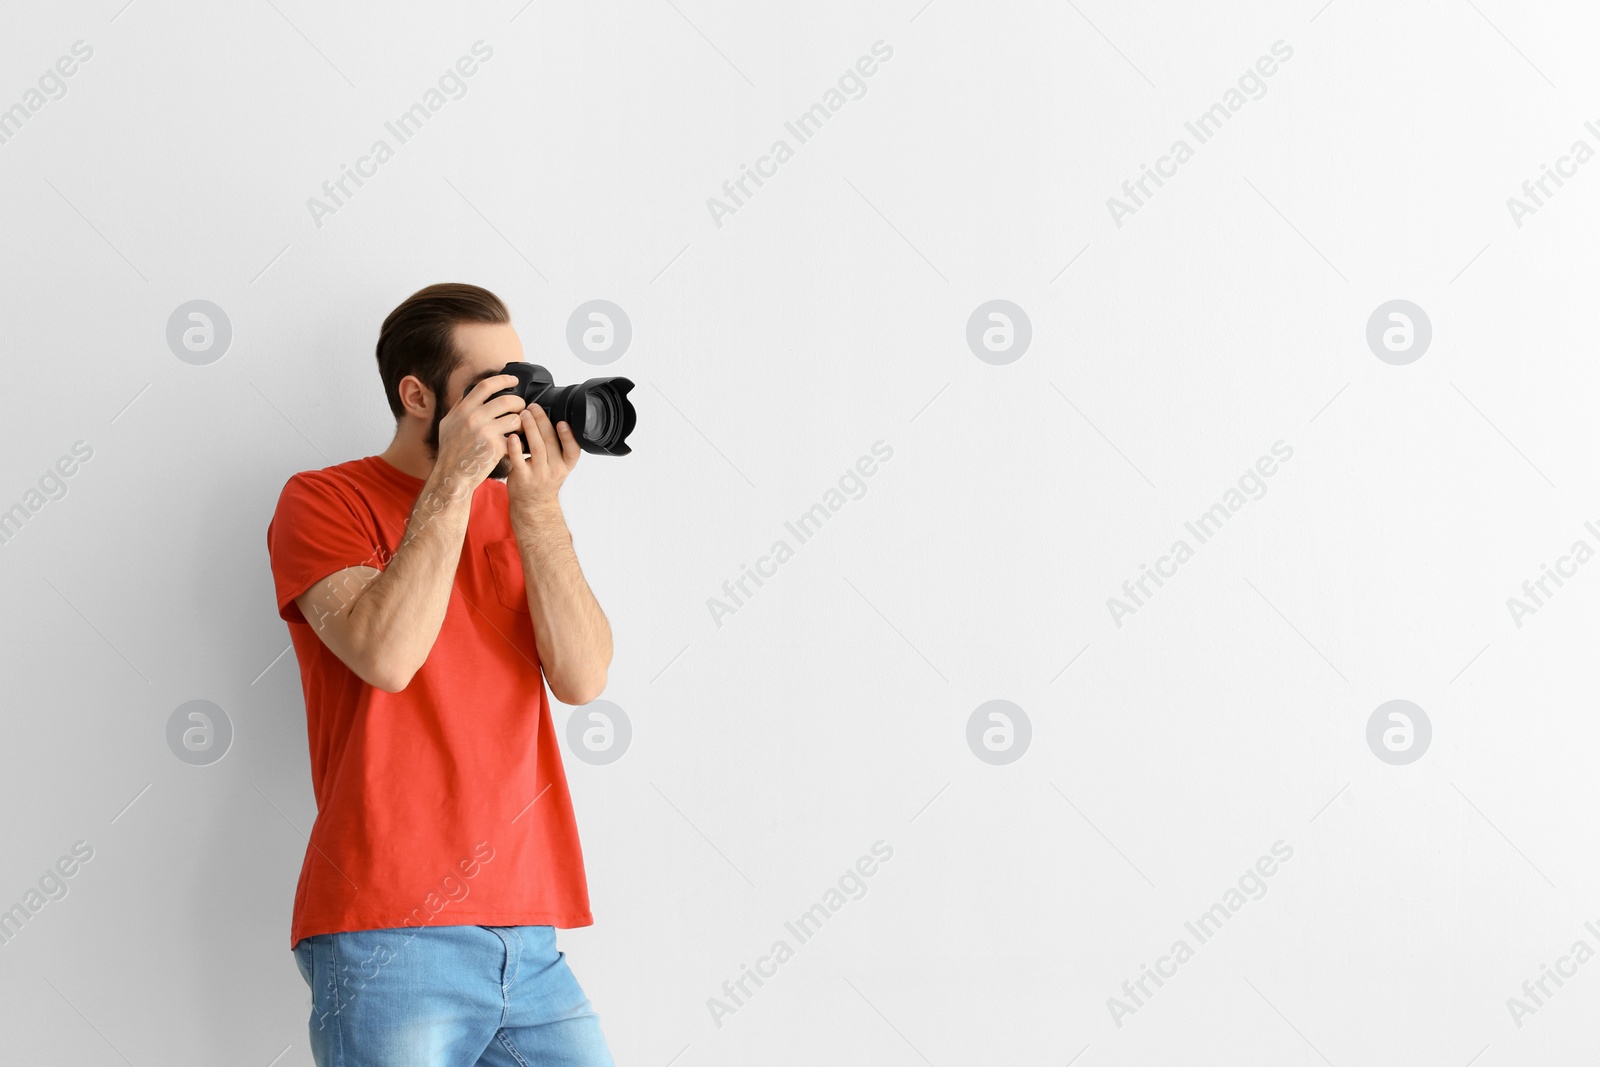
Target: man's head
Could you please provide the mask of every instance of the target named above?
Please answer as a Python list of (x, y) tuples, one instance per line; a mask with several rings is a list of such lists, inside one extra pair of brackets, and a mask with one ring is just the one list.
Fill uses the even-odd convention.
[[(464, 283), (440, 283), (417, 291), (395, 308), (384, 321), (375, 350), (388, 403), (397, 420), (398, 434), (419, 434), (431, 457), (437, 455), (440, 422), (468, 386), (499, 371), (506, 363), (523, 361), (523, 350), (504, 303), (487, 289)], [(509, 469), (509, 460), (502, 458), (490, 476), (504, 479)]]

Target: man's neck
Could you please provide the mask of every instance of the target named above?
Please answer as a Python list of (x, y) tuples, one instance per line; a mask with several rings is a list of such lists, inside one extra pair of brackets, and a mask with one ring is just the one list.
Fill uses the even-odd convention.
[(398, 432), (389, 446), (379, 457), (401, 471), (419, 479), (426, 480), (432, 472), (435, 462), (435, 457), (420, 438)]

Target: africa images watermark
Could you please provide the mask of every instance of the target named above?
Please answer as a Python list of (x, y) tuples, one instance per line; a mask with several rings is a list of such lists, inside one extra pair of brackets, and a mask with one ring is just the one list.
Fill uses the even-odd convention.
[[(447, 871), (419, 905), (410, 911), (398, 928), (411, 930), (398, 949), (402, 952), (420, 930), (433, 925), (433, 920), (451, 904), (465, 901), (472, 891), (469, 883), (497, 854), (488, 841), (479, 841), (472, 847), (472, 852)], [(398, 952), (390, 948), (387, 942), (380, 941), (366, 957), (358, 962), (337, 963), (338, 974), (330, 980), (330, 985), (342, 992), (335, 997), (335, 1006), (330, 1010), (320, 1012), (317, 1017), (317, 1026), (324, 1029), (330, 1016), (337, 1016), (350, 1007), (356, 996), (374, 980), (383, 968), (398, 958)]]
[(1178, 168), (1196, 155), (1196, 147), (1209, 141), (1233, 115), (1243, 109), (1248, 101), (1261, 99), (1268, 91), (1267, 79), (1277, 74), (1279, 62), (1286, 62), (1294, 55), (1293, 48), (1280, 39), (1270, 46), (1270, 55), (1263, 55), (1238, 78), (1236, 85), (1225, 90), (1220, 101), (1199, 114), (1193, 121), (1186, 121), (1183, 126), (1196, 143), (1193, 147), (1184, 137), (1175, 140), (1166, 154), (1157, 158), (1153, 168), (1142, 163), (1140, 176), (1123, 183), (1122, 192), (1126, 200), (1113, 196), (1106, 201), (1111, 220), (1120, 229), (1126, 216), (1134, 214), (1155, 194), (1147, 183), (1153, 182), (1157, 190), (1178, 173)]
[(78, 440), (71, 445), (70, 455), (63, 455), (40, 476), (35, 487), (30, 487), (23, 495), (20, 501), (0, 511), (0, 544), (8, 544), (21, 530), (23, 526), (49, 502), (62, 499), (68, 494), (69, 488), (67, 480), (77, 473), (81, 464), (87, 463), (94, 455), (93, 447), (83, 440)]
[(818, 501), (792, 521), (786, 521), (783, 526), (796, 542), (793, 547), (784, 537), (775, 541), (766, 554), (757, 558), (753, 567), (741, 563), (739, 576), (724, 582), (722, 588), (725, 599), (716, 595), (707, 598), (707, 606), (715, 627), (721, 628), (724, 616), (734, 614), (749, 602), (754, 592), (747, 583), (753, 583), (757, 590), (778, 573), (778, 567), (792, 558), (796, 552), (796, 546), (805, 544), (849, 501), (862, 499), (868, 491), (867, 480), (878, 471), (880, 463), (886, 463), (893, 455), (893, 448), (881, 439), (871, 445), (870, 454), (864, 454), (837, 479), (836, 487), (829, 487)]
[(94, 49), (85, 41), (80, 39), (71, 45), (69, 54), (61, 56), (37, 78), (37, 87), (27, 89), (18, 102), (0, 111), (0, 145), (8, 143), (18, 134), (29, 120), (49, 103), (64, 98), (68, 92), (67, 80), (94, 56)]
[(774, 141), (766, 154), (756, 159), (754, 167), (742, 164), (740, 176), (724, 181), (722, 188), (724, 199), (713, 196), (707, 198), (706, 205), (713, 223), (720, 229), (725, 216), (735, 214), (755, 193), (747, 183), (753, 182), (758, 191), (767, 180), (776, 176), (780, 166), (794, 157), (796, 146), (806, 144), (850, 100), (859, 100), (868, 93), (867, 79), (877, 73), (880, 63), (887, 63), (894, 54), (893, 48), (881, 39), (871, 46), (870, 55), (863, 55), (837, 78), (836, 86), (826, 89), (820, 101), (812, 105), (793, 120), (784, 122), (785, 129), (794, 140), (795, 147), (782, 137)]
[(73, 843), (69, 854), (62, 854), (38, 879), (37, 888), (30, 887), (20, 902), (0, 913), (0, 945), (9, 944), (21, 931), (23, 927), (49, 903), (64, 899), (69, 892), (68, 880), (78, 873), (82, 864), (88, 863), (94, 856), (94, 848), (87, 841), (80, 840)]
[[(1525, 616), (1536, 614), (1565, 583), (1563, 579), (1570, 579), (1576, 576), (1580, 566), (1596, 556), (1596, 550), (1587, 540), (1580, 538), (1572, 544), (1568, 553), (1557, 558), (1554, 567), (1541, 562), (1541, 574), (1536, 578), (1525, 580), (1522, 584), (1522, 599), (1514, 595), (1507, 598), (1506, 604), (1511, 618), (1517, 629), (1523, 628)], [(1600, 529), (1593, 520), (1585, 523), (1585, 530), (1600, 543)]]
[[(396, 147), (391, 147), (388, 140), (380, 137), (370, 147), (367, 154), (358, 158), (353, 167), (343, 163), (338, 177), (324, 181), (321, 188), (325, 198), (309, 197), (306, 204), (316, 228), (321, 230), (324, 217), (337, 213), (369, 179), (376, 175), (380, 166), (395, 156), (397, 146), (407, 144), (449, 101), (462, 99), (468, 92), (467, 79), (478, 72), (480, 64), (487, 63), (493, 55), (493, 48), (480, 39), (470, 46), (470, 55), (461, 55), (452, 67), (439, 76), (435, 87), (431, 86), (423, 93), (419, 102), (413, 104), (392, 121), (383, 124), (396, 141)], [(347, 185), (354, 182), (355, 191)]]
[[(1554, 167), (1542, 162), (1540, 176), (1523, 181), (1521, 188), (1522, 198), (1514, 196), (1507, 198), (1506, 204), (1510, 217), (1516, 228), (1522, 228), (1527, 217), (1537, 213), (1566, 184), (1562, 179), (1576, 177), (1579, 167), (1595, 157), (1596, 151), (1586, 140), (1579, 138), (1573, 142), (1567, 153), (1557, 158)], [(1586, 132), (1600, 143), (1600, 127), (1592, 119), (1583, 125)]]
[[(1565, 984), (1564, 979), (1575, 978), (1580, 966), (1596, 956), (1596, 950), (1585, 939), (1581, 938), (1574, 942), (1568, 952), (1557, 958), (1553, 969), (1549, 964), (1541, 963), (1539, 977), (1525, 981), (1521, 988), (1522, 997), (1512, 996), (1507, 998), (1506, 1005), (1513, 1023), (1517, 1029), (1522, 1029), (1526, 1016), (1536, 1014)], [(1584, 922), (1584, 930), (1600, 942), (1600, 929), (1593, 920)]]
[(1180, 966), (1195, 956), (1197, 947), (1210, 941), (1247, 902), (1264, 898), (1268, 891), (1268, 879), (1293, 857), (1294, 849), (1281, 839), (1271, 845), (1270, 855), (1261, 855), (1222, 895), (1220, 900), (1193, 920), (1184, 922), (1185, 929), (1196, 941), (1193, 947), (1182, 936), (1173, 942), (1168, 953), (1157, 958), (1154, 967), (1141, 963), (1139, 977), (1123, 982), (1121, 996), (1107, 997), (1107, 1007), (1116, 1028), (1121, 1029), (1126, 1017), (1137, 1014), (1165, 984), (1164, 980), (1176, 977)]
[[(1267, 479), (1277, 473), (1280, 462), (1286, 462), (1295, 454), (1292, 447), (1280, 439), (1271, 446), (1270, 455), (1263, 455), (1238, 478), (1236, 487), (1231, 486), (1222, 493), (1221, 500), (1184, 525), (1198, 546), (1207, 543), (1237, 513), (1251, 500), (1260, 500), (1268, 491)], [(1172, 544), (1168, 554), (1158, 557), (1153, 568), (1141, 563), (1141, 576), (1123, 582), (1122, 591), (1124, 598), (1109, 597), (1106, 602), (1112, 622), (1120, 630), (1125, 616), (1136, 614), (1168, 579), (1175, 577), (1180, 566), (1194, 557), (1197, 548), (1181, 537)], [(1152, 581), (1156, 589), (1149, 588)]]
[(868, 892), (868, 880), (895, 854), (892, 847), (880, 838), (870, 846), (870, 855), (863, 854), (825, 890), (820, 899), (793, 920), (784, 922), (785, 931), (794, 938), (795, 945), (781, 937), (774, 941), (767, 953), (757, 958), (753, 968), (741, 962), (739, 977), (723, 981), (721, 998), (713, 996), (707, 998), (706, 1004), (713, 1022), (719, 1030), (725, 1018), (737, 1013), (766, 982), (777, 975), (778, 968), (796, 955), (796, 947), (807, 943), (827, 921), (852, 901), (860, 900)]

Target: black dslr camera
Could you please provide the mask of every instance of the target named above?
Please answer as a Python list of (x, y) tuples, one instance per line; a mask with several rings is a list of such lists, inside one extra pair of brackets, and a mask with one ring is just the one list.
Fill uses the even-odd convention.
[[(517, 376), (518, 384), (496, 392), (486, 399), (516, 394), (530, 406), (536, 404), (543, 408), (553, 424), (566, 420), (583, 452), (619, 456), (632, 452), (625, 440), (636, 425), (636, 411), (626, 395), (634, 388), (634, 382), (624, 377), (596, 378), (576, 385), (557, 387), (550, 372), (544, 367), (525, 362), (507, 363), (499, 373)], [(526, 454), (529, 444), (521, 431), (516, 431)]]

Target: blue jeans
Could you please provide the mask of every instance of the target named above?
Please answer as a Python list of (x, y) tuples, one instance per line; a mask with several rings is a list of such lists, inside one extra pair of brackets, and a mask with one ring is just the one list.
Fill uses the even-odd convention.
[(393, 928), (322, 934), (304, 938), (293, 948), (298, 968), (312, 990), (311, 1047), (317, 1067), (614, 1067), (596, 1015), (556, 944), (554, 927), (453, 925), (416, 928)]

